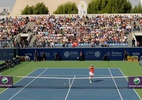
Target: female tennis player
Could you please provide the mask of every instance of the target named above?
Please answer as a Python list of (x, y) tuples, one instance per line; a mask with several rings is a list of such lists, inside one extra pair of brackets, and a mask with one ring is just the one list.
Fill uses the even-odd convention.
[(90, 74), (89, 78), (91, 84), (92, 82), (92, 77), (93, 79), (95, 69), (93, 65), (91, 63), (91, 66), (89, 68), (89, 76)]

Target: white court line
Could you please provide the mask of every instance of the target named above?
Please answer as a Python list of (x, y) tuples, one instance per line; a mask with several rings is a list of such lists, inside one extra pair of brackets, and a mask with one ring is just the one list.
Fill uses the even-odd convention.
[[(135, 93), (136, 93), (140, 100), (142, 100), (142, 99), (138, 94), (134, 88), (133, 89)], [(119, 71), (123, 74), (121, 75), (126, 76), (124, 74), (119, 67)], [(125, 77), (126, 81), (128, 81), (126, 77)]]
[[(37, 67), (36, 69), (31, 72), (24, 77), (26, 77), (38, 69)], [(22, 78), (15, 83), (13, 84), (15, 84), (22, 80), (24, 78)], [(10, 88), (5, 89), (4, 91), (0, 92), (0, 94), (4, 92)], [(11, 74), (10, 76), (12, 76)]]
[[(67, 100), (69, 94), (72, 86), (76, 76), (75, 75), (73, 79), (71, 84), (69, 83), (69, 88), (65, 98), (65, 100)], [(70, 81), (69, 82), (70, 82)]]
[(44, 71), (37, 76), (26, 85), (15, 94), (8, 100), (11, 100), (12, 99), (17, 95), (30, 84), (38, 77), (44, 73), (44, 72), (48, 70), (46, 68)]
[(109, 71), (112, 78), (117, 90), (119, 95), (121, 99), (122, 100), (123, 100), (122, 96), (120, 92), (116, 83), (114, 79), (110, 69), (108, 68)]

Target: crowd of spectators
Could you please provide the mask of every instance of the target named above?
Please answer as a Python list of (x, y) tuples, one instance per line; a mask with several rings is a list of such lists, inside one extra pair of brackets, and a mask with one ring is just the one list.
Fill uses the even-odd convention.
[(28, 18), (27, 17), (23, 17), (18, 16), (14, 17), (8, 17), (0, 19), (0, 46), (4, 46), (6, 47), (10, 46), (8, 45), (10, 42), (11, 40), (14, 46), (15, 46), (21, 42), (22, 44), (22, 41), (19, 42), (19, 43), (17, 43), (15, 39), (18, 34), (23, 32), (26, 27), (26, 26), (28, 22)]
[[(94, 15), (90, 16), (90, 15), (81, 17), (78, 15), (66, 15), (62, 16), (48, 15), (44, 16), (36, 15), (38, 16), (33, 16), (25, 17), (17, 16), (13, 18), (12, 17), (8, 17), (1, 19), (0, 20), (0, 41), (1, 43), (6, 40), (9, 44), (10, 39), (11, 40), (15, 38), (12, 38), (21, 32), (23, 33), (32, 32), (37, 36), (34, 42), (33, 43), (33, 47), (54, 47), (58, 45), (65, 47), (71, 45), (69, 44), (77, 43), (78, 45), (85, 44), (86, 44), (92, 47), (97, 46), (108, 46), (111, 44), (128, 44), (128, 37), (127, 35), (133, 31), (140, 31), (140, 27), (135, 24), (135, 20), (137, 20), (142, 16), (138, 15)], [(17, 41), (13, 41), (15, 47), (16, 46), (25, 47), (25, 40), (21, 40), (18, 44)], [(34, 28), (33, 29), (29, 26), (27, 30), (25, 30), (26, 26), (29, 21), (31, 22), (35, 22)]]
[(55, 16), (53, 15), (49, 16), (37, 16), (30, 20), (36, 22), (34, 26), (33, 32), (38, 35), (37, 36), (37, 37), (33, 44), (34, 47), (53, 47), (57, 44), (62, 44), (62, 46), (68, 46), (68, 44), (72, 44), (75, 42), (77, 42), (79, 44), (88, 44), (93, 47), (96, 46), (100, 45), (103, 46), (109, 46), (109, 44), (127, 44), (128, 42), (128, 36), (127, 36), (134, 28), (134, 23), (131, 23), (139, 16), (115, 15), (97, 15), (90, 17), (86, 16), (80, 17), (78, 15), (72, 16)]

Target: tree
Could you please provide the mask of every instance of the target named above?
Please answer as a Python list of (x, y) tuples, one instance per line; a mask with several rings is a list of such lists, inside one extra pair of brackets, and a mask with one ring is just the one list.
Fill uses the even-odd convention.
[(49, 12), (47, 7), (46, 7), (44, 3), (37, 3), (33, 10), (33, 14), (48, 14), (48, 12)]
[(23, 14), (28, 15), (29, 12), (28, 11), (30, 7), (29, 6), (28, 4), (24, 9), (23, 11), (22, 9), (22, 16)]
[(54, 14), (77, 14), (78, 12), (78, 10), (75, 3), (69, 2), (67, 2), (67, 3), (59, 5), (58, 7), (54, 12)]
[(23, 11), (22, 9), (22, 15), (26, 15), (37, 14), (48, 14), (49, 12), (47, 7), (46, 7), (44, 3), (38, 3), (34, 6), (31, 6), (27, 5), (24, 9)]
[(132, 13), (142, 13), (142, 6), (140, 2), (139, 4), (135, 6), (132, 10)]
[(93, 0), (93, 1), (89, 3), (88, 8), (88, 13), (92, 14), (97, 13), (95, 14), (102, 13), (129, 13), (131, 11), (132, 7), (131, 3), (127, 0)]
[(132, 6), (130, 2), (126, 0), (125, 2), (124, 0), (124, 8), (122, 12), (125, 13), (130, 13), (132, 8)]
[(33, 12), (34, 6), (30, 6), (28, 9), (28, 14), (32, 14)]

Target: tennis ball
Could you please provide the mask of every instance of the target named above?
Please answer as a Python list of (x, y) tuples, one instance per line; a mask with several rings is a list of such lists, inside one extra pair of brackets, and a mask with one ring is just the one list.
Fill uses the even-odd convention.
[(66, 83), (63, 84), (66, 85)]

